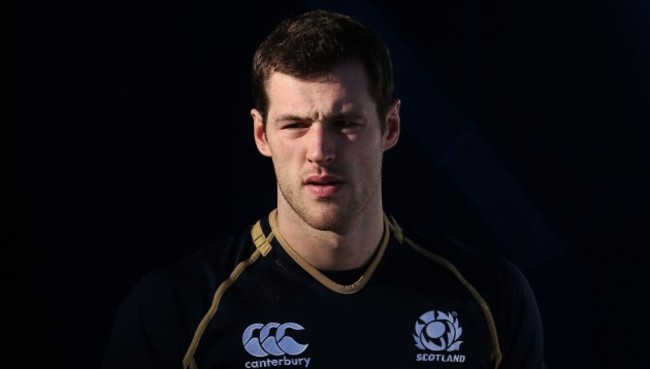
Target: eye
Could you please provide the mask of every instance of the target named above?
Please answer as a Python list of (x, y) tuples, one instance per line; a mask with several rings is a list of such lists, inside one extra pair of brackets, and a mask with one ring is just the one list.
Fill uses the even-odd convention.
[(334, 126), (342, 128), (349, 128), (357, 125), (359, 124), (355, 122), (350, 120), (338, 120), (334, 122)]
[(303, 122), (288, 122), (282, 126), (282, 129), (290, 129), (288, 130), (302, 129), (307, 127), (307, 124)]

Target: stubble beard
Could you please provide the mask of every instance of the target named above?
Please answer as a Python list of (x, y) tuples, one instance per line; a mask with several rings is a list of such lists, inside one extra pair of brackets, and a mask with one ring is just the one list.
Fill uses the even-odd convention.
[(368, 185), (364, 186), (359, 193), (360, 197), (353, 196), (353, 197), (342, 201), (337, 199), (321, 199), (314, 205), (307, 204), (299, 195), (288, 186), (286, 186), (280, 181), (278, 181), (278, 187), (281, 194), (286, 202), (292, 209), (308, 226), (321, 231), (327, 231), (341, 234), (345, 234), (350, 227), (352, 227), (359, 215), (363, 213), (367, 208), (371, 200), (376, 194), (380, 187), (378, 175), (375, 175), (373, 179), (367, 182)]

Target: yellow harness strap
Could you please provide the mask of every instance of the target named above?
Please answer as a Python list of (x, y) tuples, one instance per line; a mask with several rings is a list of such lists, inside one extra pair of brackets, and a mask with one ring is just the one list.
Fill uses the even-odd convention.
[(264, 235), (261, 224), (259, 220), (253, 227), (251, 231), (251, 235), (254, 243), (256, 247), (260, 252), (262, 256), (266, 256), (270, 251), (272, 247), (270, 243), (275, 235), (271, 232), (268, 237)]

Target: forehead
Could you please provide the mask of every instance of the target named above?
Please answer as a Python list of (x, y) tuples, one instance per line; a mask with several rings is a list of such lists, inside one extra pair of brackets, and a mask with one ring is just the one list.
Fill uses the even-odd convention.
[(357, 62), (349, 62), (336, 67), (325, 74), (311, 78), (300, 78), (279, 72), (272, 72), (267, 84), (267, 91), (269, 99), (269, 113), (274, 112), (280, 114), (289, 112), (283, 110), (290, 110), (296, 114), (304, 110), (312, 111), (317, 110), (321, 111), (326, 110), (338, 112), (349, 110), (354, 110), (361, 113), (374, 108), (375, 104), (370, 95), (368, 85), (368, 78), (361, 64)]

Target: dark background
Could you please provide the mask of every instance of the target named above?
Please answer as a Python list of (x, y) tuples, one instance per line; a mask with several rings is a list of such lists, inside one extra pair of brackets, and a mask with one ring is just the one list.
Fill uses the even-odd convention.
[(1, 368), (98, 368), (116, 306), (147, 269), (181, 257), (266, 215), (276, 202), (271, 163), (257, 153), (252, 139), (249, 85), (250, 59), (255, 48), (282, 17), (318, 7), (348, 12), (374, 28), (387, 39), (394, 56), (396, 96), (402, 99), (402, 141), (385, 158), (385, 204), (400, 222), (439, 229), (471, 245), (505, 254), (525, 272), (537, 296), (544, 321), (549, 368), (649, 368), (648, 234), (650, 193), (650, 4), (637, 1), (442, 1), (424, 6), (424, 2), (303, 1), (283, 2), (152, 1), (139, 0), (118, 2), (27, 2), (2, 4), (2, 96), (0, 142), (2, 146), (2, 233), (0, 253)]

